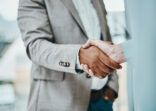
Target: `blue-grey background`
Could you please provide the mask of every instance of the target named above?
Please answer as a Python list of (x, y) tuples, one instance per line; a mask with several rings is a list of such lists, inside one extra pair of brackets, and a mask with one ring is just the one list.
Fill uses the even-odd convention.
[(129, 47), (128, 52), (129, 50), (129, 55), (131, 55), (132, 59), (129, 63), (128, 68), (128, 87), (129, 101), (129, 105), (130, 111), (156, 111), (156, 92), (155, 94), (156, 88), (156, 72), (155, 74), (156, 65), (156, 21), (155, 23), (156, 17), (156, 12), (155, 14), (156, 6), (156, 1), (154, 0), (125, 0), (126, 13), (127, 25), (132, 38), (129, 42)]

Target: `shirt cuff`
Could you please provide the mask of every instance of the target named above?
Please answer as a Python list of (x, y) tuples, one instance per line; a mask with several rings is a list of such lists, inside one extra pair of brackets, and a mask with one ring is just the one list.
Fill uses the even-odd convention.
[(76, 60), (76, 64), (75, 68), (77, 73), (83, 73), (84, 72), (82, 67), (81, 66), (79, 58), (79, 51), (78, 51)]
[(83, 69), (81, 66), (79, 58), (79, 53), (78, 51), (76, 62), (76, 69), (80, 70), (84, 70)]

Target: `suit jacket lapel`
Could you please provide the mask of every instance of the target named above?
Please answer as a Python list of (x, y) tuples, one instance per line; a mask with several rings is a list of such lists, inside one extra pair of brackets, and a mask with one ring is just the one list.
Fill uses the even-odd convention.
[(62, 0), (62, 1), (64, 4), (68, 9), (75, 20), (82, 30), (86, 37), (89, 37), (87, 35), (84, 27), (79, 15), (78, 12), (75, 7), (72, 0)]
[(109, 29), (107, 25), (106, 14), (107, 14), (105, 8), (103, 1), (104, 0), (92, 0), (93, 5), (97, 12), (98, 17), (100, 22), (101, 31), (103, 36), (103, 40), (109, 40), (110, 42), (111, 38), (110, 33), (109, 34)]
[[(103, 37), (104, 40), (111, 40), (111, 35), (110, 37), (109, 29), (107, 25), (106, 14), (107, 14), (105, 8), (103, 1), (104, 0), (92, 0), (93, 5), (97, 12), (97, 13), (100, 23), (101, 30)], [(74, 5), (72, 0), (62, 0), (62, 1), (64, 4), (68, 9), (75, 20), (80, 27), (83, 32), (84, 33), (86, 37), (88, 37), (84, 28), (83, 24), (77, 11)]]

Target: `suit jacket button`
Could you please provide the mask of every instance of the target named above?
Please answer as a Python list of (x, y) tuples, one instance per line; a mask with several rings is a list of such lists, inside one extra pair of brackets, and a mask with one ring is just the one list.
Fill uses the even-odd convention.
[(66, 67), (66, 63), (64, 62), (63, 61), (63, 66)]
[(65, 62), (65, 67), (70, 67), (70, 63), (69, 62)]
[(70, 67), (70, 63), (68, 61), (66, 65), (68, 67)]
[(63, 62), (61, 60), (59, 63), (60, 66), (63, 66)]

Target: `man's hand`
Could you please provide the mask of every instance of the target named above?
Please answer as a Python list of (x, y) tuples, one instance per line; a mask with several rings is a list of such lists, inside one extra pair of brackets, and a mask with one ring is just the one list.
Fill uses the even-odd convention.
[(103, 94), (103, 98), (106, 100), (111, 101), (113, 102), (117, 97), (117, 93), (113, 90), (110, 88), (106, 86), (105, 88), (104, 86), (103, 92), (104, 90)]
[(89, 40), (86, 42), (87, 43), (83, 45), (83, 48), (87, 48), (91, 46), (95, 46), (102, 50), (103, 52), (107, 54), (110, 58), (119, 63), (123, 63), (126, 62), (126, 58), (124, 54), (123, 48), (121, 44), (117, 45), (113, 45), (112, 43), (99, 40)]
[[(102, 50), (105, 54), (115, 61), (120, 64), (121, 63), (127, 62), (126, 61), (126, 56), (125, 58), (124, 53), (122, 45), (118, 44), (120, 45), (113, 45), (112, 43), (99, 40), (89, 40), (86, 42), (87, 43), (83, 45), (83, 48), (87, 49), (88, 48), (91, 46), (95, 46)], [(94, 74), (92, 70), (88, 67), (88, 64), (81, 64), (82, 67), (84, 71), (88, 73), (88, 74), (92, 76)]]
[(108, 75), (114, 71), (114, 70), (122, 68), (120, 67), (122, 66), (110, 58), (103, 52), (98, 48), (95, 46), (91, 46), (85, 49), (83, 48), (80, 49), (79, 56), (80, 64), (86, 64), (87, 68), (90, 69), (90, 73), (88, 74), (93, 74), (91, 75), (95, 74), (94, 76), (101, 78), (102, 78)]

